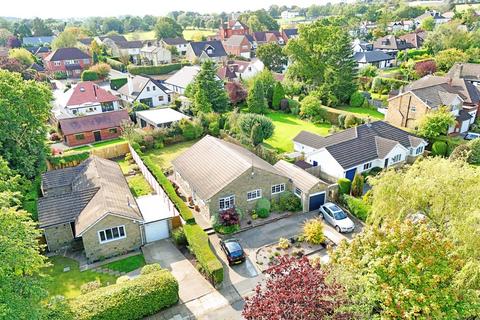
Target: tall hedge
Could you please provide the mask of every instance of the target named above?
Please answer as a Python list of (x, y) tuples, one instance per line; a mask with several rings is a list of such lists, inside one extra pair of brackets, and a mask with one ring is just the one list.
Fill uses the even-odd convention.
[(81, 76), (81, 80), (84, 81), (95, 81), (99, 79), (99, 76), (97, 72), (90, 70), (86, 70), (82, 72)]
[(126, 66), (121, 62), (110, 58), (106, 58), (105, 61), (106, 63), (110, 65), (112, 69), (123, 72), (126, 70)]
[(114, 79), (110, 80), (110, 85), (111, 89), (116, 90), (117, 90), (123, 86), (128, 82), (128, 79), (126, 78), (117, 78), (119, 79)]
[(339, 193), (342, 194), (349, 194), (351, 189), (351, 182), (349, 179), (345, 178), (341, 178), (336, 182), (338, 183)]
[(184, 225), (184, 232), (188, 242), (190, 250), (192, 251), (201, 267), (203, 272), (207, 274), (215, 284), (221, 283), (223, 280), (223, 267), (221, 263), (210, 248), (208, 235), (206, 233), (199, 225), (195, 224), (191, 225), (187, 224), (188, 225)]
[(163, 309), (174, 305), (179, 299), (178, 293), (179, 289), (178, 282), (170, 272), (166, 270), (159, 271), (140, 276), (135, 279), (115, 284), (95, 290), (89, 293), (80, 296), (71, 301), (71, 306), (76, 319), (81, 320), (100, 320), (121, 319), (125, 320), (132, 319), (139, 319), (154, 314)]
[(140, 74), (149, 75), (161, 75), (166, 74), (180, 69), (185, 65), (181, 63), (171, 63), (173, 64), (169, 64), (154, 66), (143, 66), (129, 65), (127, 69), (129, 73), (133, 74), (134, 75), (142, 75)]

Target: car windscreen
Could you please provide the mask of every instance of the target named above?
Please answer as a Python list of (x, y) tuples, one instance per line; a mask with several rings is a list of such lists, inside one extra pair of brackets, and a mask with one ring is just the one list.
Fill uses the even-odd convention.
[(236, 257), (240, 256), (243, 254), (243, 250), (239, 243), (235, 242), (225, 242), (225, 245), (227, 249), (231, 256)]
[(335, 221), (336, 220), (342, 220), (347, 218), (347, 215), (342, 211), (336, 211), (338, 212), (334, 212)]

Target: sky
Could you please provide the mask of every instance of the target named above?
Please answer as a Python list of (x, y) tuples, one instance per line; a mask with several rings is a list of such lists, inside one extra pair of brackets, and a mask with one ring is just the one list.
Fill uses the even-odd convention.
[(306, 7), (312, 4), (323, 4), (329, 2), (340, 2), (341, 0), (259, 0), (161, 0), (154, 1), (150, 0), (82, 0), (78, 1), (72, 0), (2, 0), (0, 6), (0, 16), (8, 17), (31, 18), (35, 17), (46, 18), (67, 18), (71, 17), (80, 18), (92, 16), (107, 16), (136, 15), (142, 16), (148, 14), (158, 16), (164, 15), (171, 11), (193, 11), (202, 13), (242, 11), (266, 8), (273, 4), (282, 5), (297, 5), (302, 7)]

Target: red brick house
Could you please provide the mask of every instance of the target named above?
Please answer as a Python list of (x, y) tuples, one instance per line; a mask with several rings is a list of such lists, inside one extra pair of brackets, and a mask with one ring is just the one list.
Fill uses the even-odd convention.
[(245, 24), (238, 20), (229, 20), (229, 21), (221, 24), (219, 31), (219, 37), (222, 41), (227, 39), (234, 35), (245, 35), (249, 34), (249, 27), (245, 25)]
[(223, 42), (223, 47), (224, 45), (225, 50), (229, 55), (240, 56), (247, 58), (251, 58), (252, 54), (253, 46), (245, 35), (234, 35), (229, 38)]
[(108, 112), (63, 119), (59, 119), (59, 128), (63, 135), (65, 144), (71, 147), (81, 145), (87, 144), (99, 141), (113, 139), (119, 137), (121, 134), (121, 124), (125, 121), (129, 122), (130, 120), (127, 109)]
[(92, 59), (91, 56), (77, 48), (61, 48), (52, 52), (44, 58), (44, 64), (45, 68), (48, 73), (52, 74), (56, 72), (62, 72), (66, 73), (67, 77), (76, 78), (80, 78), (82, 71), (89, 68), (92, 63)]

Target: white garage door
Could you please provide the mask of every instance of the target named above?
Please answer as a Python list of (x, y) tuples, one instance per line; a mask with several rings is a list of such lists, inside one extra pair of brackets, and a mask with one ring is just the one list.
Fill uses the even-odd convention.
[(159, 221), (146, 224), (145, 227), (146, 242), (148, 243), (159, 240), (168, 238), (169, 237), (169, 233), (168, 220), (161, 220), (163, 221)]

